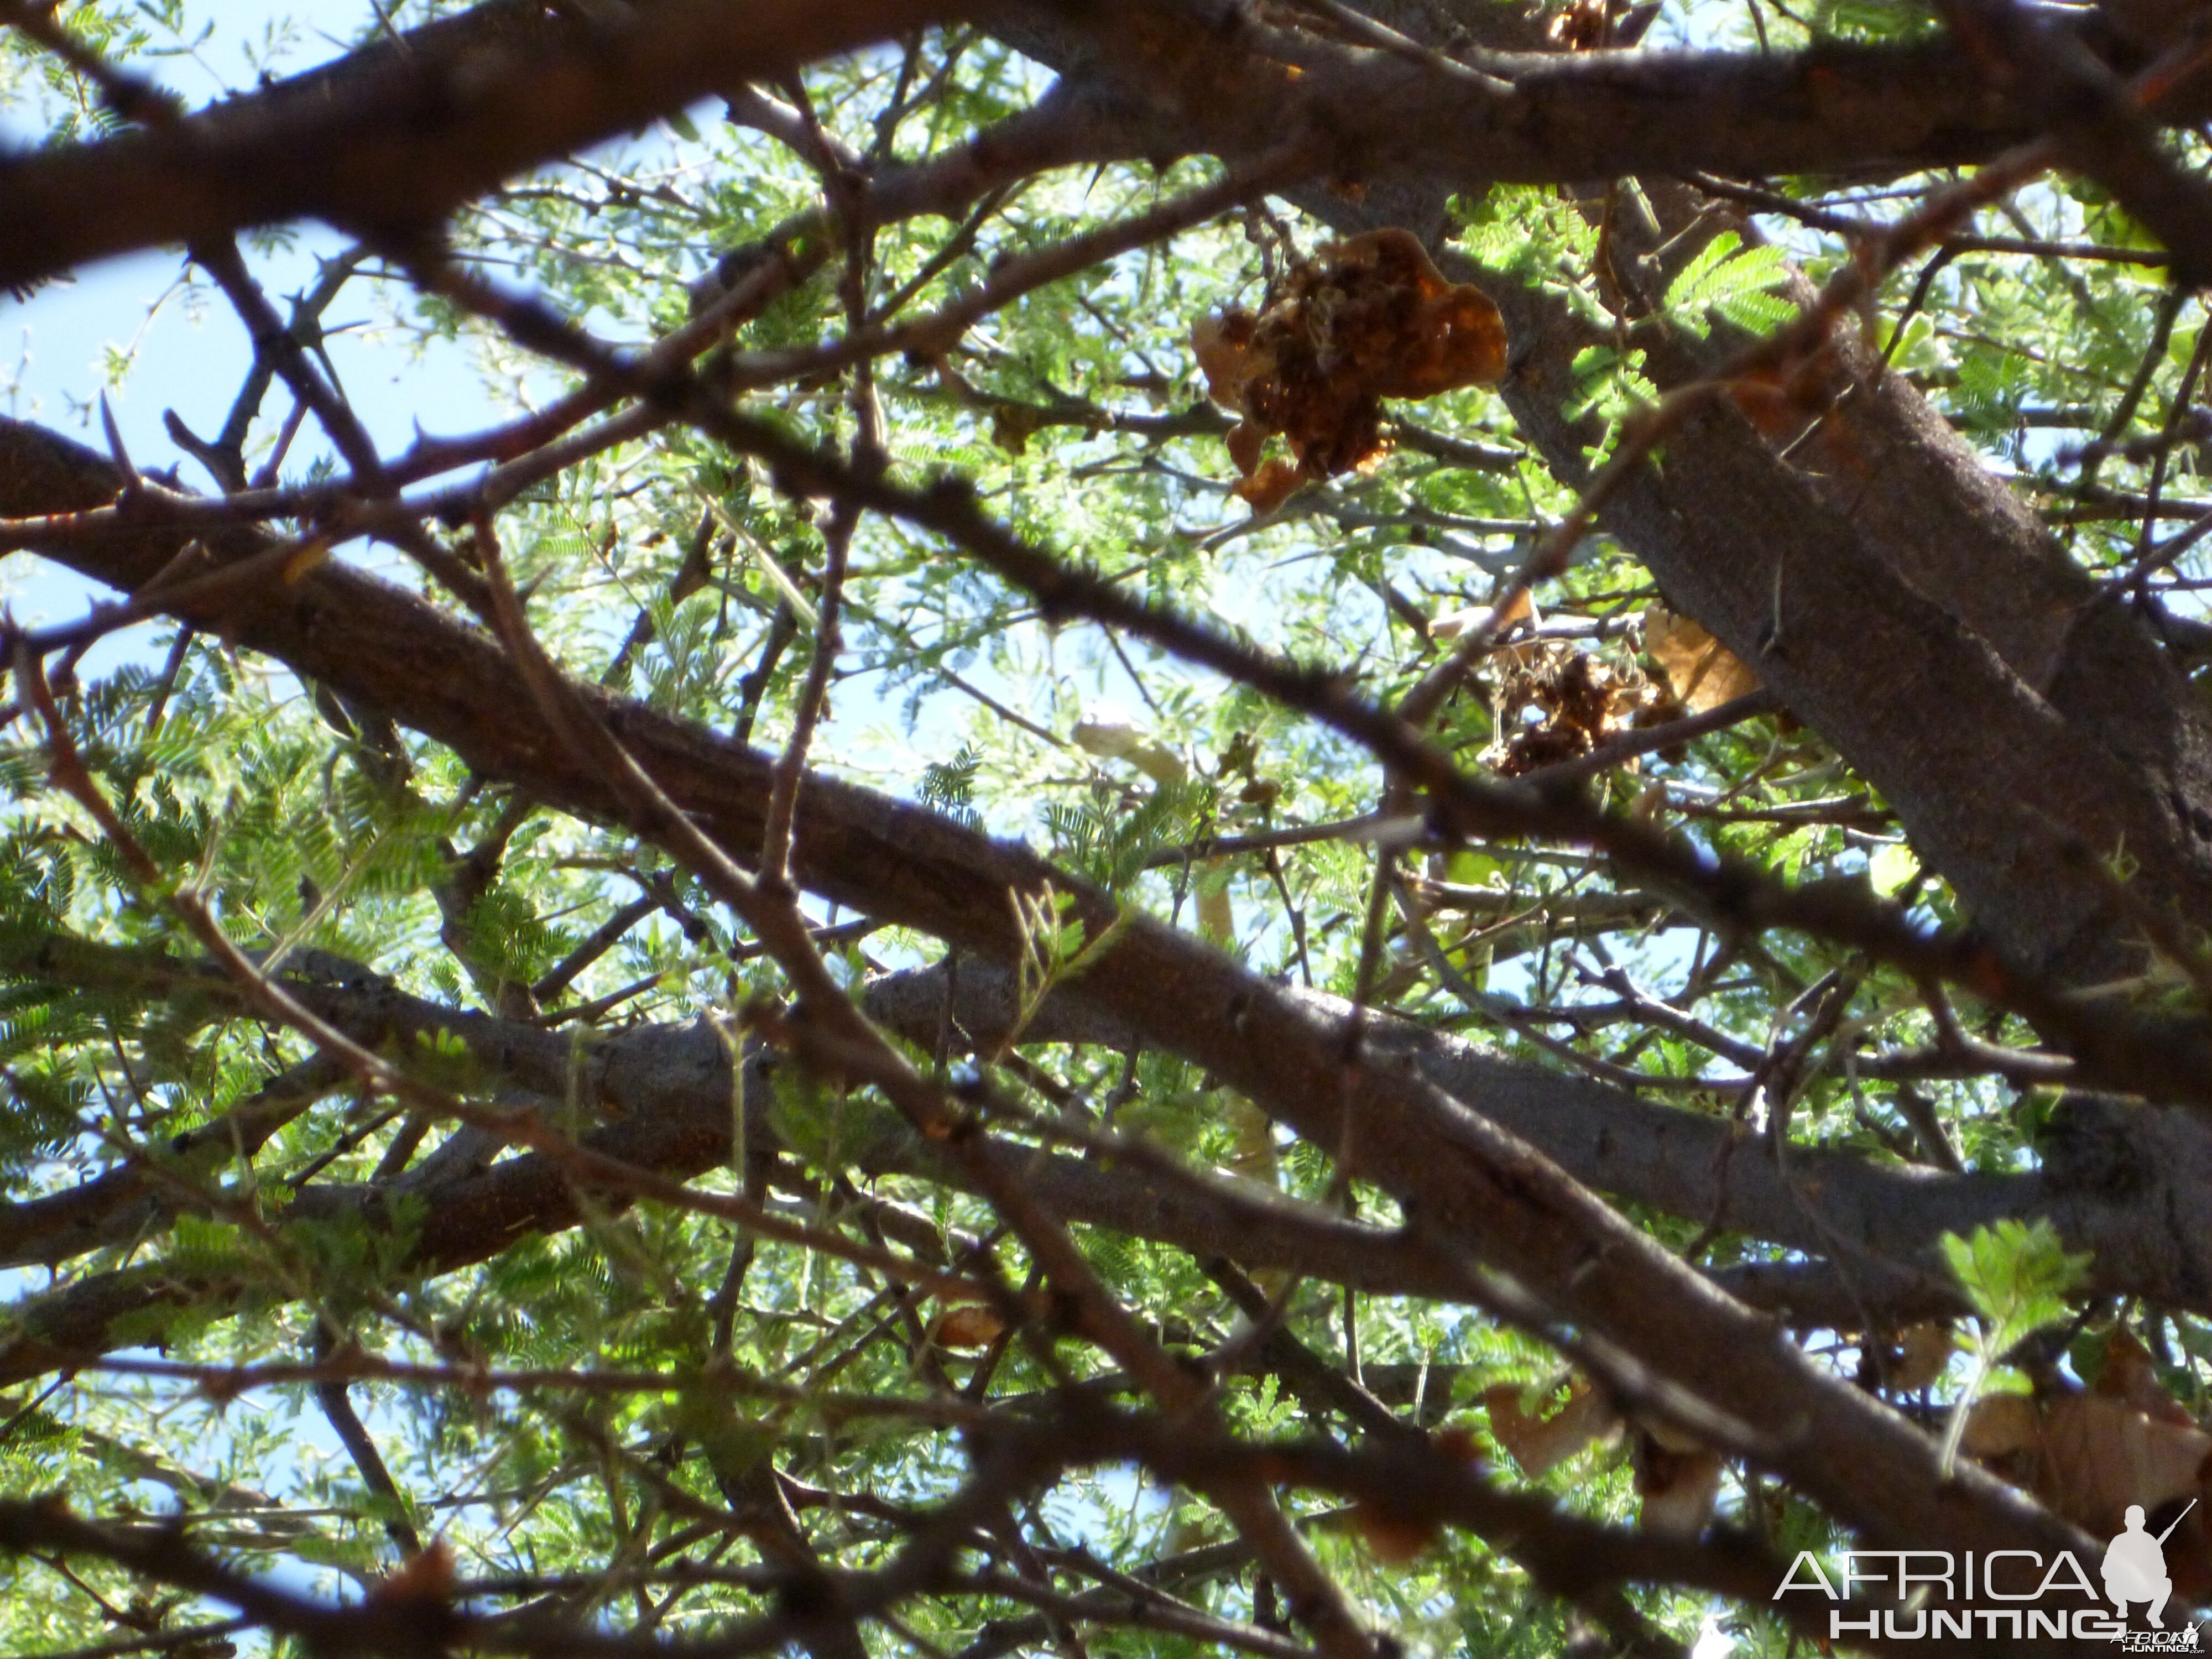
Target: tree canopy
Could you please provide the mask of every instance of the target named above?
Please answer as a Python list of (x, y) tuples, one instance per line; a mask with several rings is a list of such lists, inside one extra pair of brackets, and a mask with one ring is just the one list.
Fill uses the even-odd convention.
[[(1836, 1602), (1776, 1587), (1853, 1547), (2100, 1559), (2130, 1504), (2148, 1510), (2182, 1607), (2211, 1595), (2212, 1363), (2212, 615), (2207, 612), (2212, 6), (1806, 0), (371, 0), (312, 68), (279, 56), (206, 104), (173, 89), (217, 9), (187, 0), (0, 0), (0, 106), (39, 141), (0, 156), (0, 329), (37, 331), (98, 260), (155, 254), (204, 312), (225, 418), (131, 444), (88, 373), (80, 422), (0, 417), (0, 554), (108, 591), (78, 616), (6, 622), (0, 756), (0, 1644), (15, 1653), (957, 1656), (1788, 1655), (1832, 1642)], [(500, 402), (495, 424), (460, 431), (410, 372), (466, 353)], [(416, 435), (382, 442), (338, 333), (388, 360)], [(1897, 1580), (1859, 1585), (1860, 1647), (1917, 1651)], [(1943, 1650), (2016, 1646), (1992, 1623)]]

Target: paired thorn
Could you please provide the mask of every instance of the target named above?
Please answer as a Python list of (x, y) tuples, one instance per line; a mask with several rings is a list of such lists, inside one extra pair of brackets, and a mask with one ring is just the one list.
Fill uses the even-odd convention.
[(145, 481), (132, 460), (123, 439), (106, 393), (103, 391), (99, 400), (103, 428), (112, 459), (126, 480), (122, 498), (130, 499), (143, 489)]

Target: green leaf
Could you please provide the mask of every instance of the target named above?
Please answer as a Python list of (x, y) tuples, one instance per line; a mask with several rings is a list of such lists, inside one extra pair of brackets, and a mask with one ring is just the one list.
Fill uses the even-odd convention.
[(1764, 293), (1786, 276), (1784, 252), (1772, 245), (1741, 249), (1741, 238), (1735, 231), (1723, 231), (1705, 246), (1674, 278), (1662, 302), (1674, 323), (1702, 338), (1711, 331), (1705, 311), (1717, 308), (1733, 324), (1753, 331), (1765, 331), (1792, 313), (1788, 303)]
[(2085, 1279), (2091, 1256), (2067, 1253), (2056, 1229), (2040, 1216), (2031, 1224), (2008, 1218), (1964, 1237), (1948, 1233), (1939, 1241), (1948, 1264), (1980, 1317), (1972, 1375), (1953, 1407), (1939, 1461), (1946, 1472), (1952, 1468), (1974, 1401), (1989, 1389), (2015, 1392), (2023, 1385), (2000, 1365), (2003, 1356), (2035, 1331), (2068, 1317), (2067, 1295)]
[(2032, 1224), (2008, 1218), (1990, 1227), (1979, 1227), (1966, 1237), (1946, 1233), (1940, 1244), (1950, 1269), (1986, 1325), (1985, 1341), (1994, 1352), (2002, 1353), (2037, 1329), (2067, 1317), (2066, 1296), (2083, 1281), (2092, 1258), (2087, 1254), (2069, 1254), (2051, 1223), (2039, 1216)]
[(1869, 857), (1868, 866), (1869, 879), (1875, 890), (1884, 896), (1893, 896), (1907, 884), (1919, 871), (1918, 862), (1909, 846), (1902, 843), (1883, 845)]

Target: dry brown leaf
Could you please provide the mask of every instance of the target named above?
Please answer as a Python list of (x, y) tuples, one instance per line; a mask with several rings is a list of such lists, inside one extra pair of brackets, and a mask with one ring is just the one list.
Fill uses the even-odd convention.
[[(1356, 1504), (1348, 1519), (1351, 1528), (1363, 1539), (1377, 1559), (1388, 1565), (1401, 1565), (1411, 1560), (1432, 1546), (1442, 1534), (1441, 1524), (1434, 1518), (1413, 1516), (1366, 1499)], [(1429, 1440), (1435, 1453), (1451, 1465), (1466, 1468), (1480, 1460), (1474, 1436), (1464, 1426), (1451, 1425), (1432, 1432)]]
[(1887, 1369), (1887, 1382), (1892, 1390), (1912, 1392), (1929, 1386), (1942, 1374), (1956, 1348), (1955, 1334), (1948, 1321), (1923, 1321), (1899, 1332), (1896, 1355)]
[(1472, 1466), (1480, 1462), (1480, 1449), (1473, 1431), (1463, 1425), (1453, 1424), (1434, 1430), (1430, 1437), (1433, 1450), (1449, 1463), (1460, 1466)]
[(1587, 1380), (1577, 1376), (1571, 1382), (1567, 1401), (1548, 1416), (1531, 1415), (1521, 1407), (1522, 1389), (1512, 1384), (1494, 1385), (1484, 1392), (1492, 1435), (1529, 1478), (1537, 1479), (1584, 1447), (1615, 1431), (1620, 1420), (1605, 1399)]
[(1391, 1511), (1365, 1499), (1354, 1504), (1347, 1522), (1380, 1562), (1395, 1566), (1410, 1562), (1431, 1547), (1441, 1535), (1441, 1526), (1436, 1520), (1408, 1516)]
[(2122, 1531), (2126, 1507), (2139, 1504), (2149, 1511), (2167, 1499), (2197, 1494), (2208, 1455), (2212, 1455), (2212, 1437), (2197, 1428), (2159, 1420), (2125, 1401), (2098, 1395), (2069, 1395), (2045, 1402), (2042, 1413), (2040, 1455), (2033, 1490), (2050, 1507), (2101, 1537)]
[(1290, 462), (1279, 458), (1267, 460), (1258, 472), (1242, 480), (1233, 492), (1251, 505), (1255, 516), (1272, 511), (1291, 495), (1305, 479), (1300, 469)]
[(452, 1551), (443, 1540), (435, 1540), (369, 1589), (368, 1601), (382, 1607), (442, 1605), (449, 1599), (453, 1588), (454, 1560)]
[(1978, 1403), (1963, 1440), (1966, 1446), (2002, 1477), (2032, 1492), (2051, 1509), (2100, 1538), (2120, 1533), (2129, 1505), (2142, 1505), (2149, 1533), (2165, 1535), (2163, 1554), (2178, 1595), (2192, 1605), (2212, 1588), (2212, 1530), (2204, 1519), (2212, 1492), (2206, 1480), (2212, 1458), (2212, 1436), (2192, 1425), (2165, 1420), (2168, 1399), (2155, 1415), (2111, 1395), (2068, 1394), (2039, 1402), (2014, 1395)]
[(1646, 650), (1662, 673), (1675, 697), (1692, 714), (1700, 714), (1759, 689), (1759, 681), (1751, 670), (1697, 623), (1656, 605), (1648, 609), (1643, 620)]
[(994, 1309), (977, 1305), (963, 1305), (947, 1310), (934, 1322), (929, 1333), (932, 1341), (947, 1350), (973, 1351), (986, 1348), (997, 1340), (1007, 1328), (1006, 1322)]
[(1269, 434), (1266, 428), (1249, 420), (1238, 422), (1227, 435), (1226, 445), (1241, 476), (1249, 478), (1260, 469)]
[(1960, 1442), (1964, 1451), (1978, 1461), (1990, 1462), (2008, 1459), (2039, 1443), (2040, 1416), (2034, 1401), (2025, 1395), (1997, 1394), (1983, 1396), (1971, 1409)]
[(1209, 394), (1217, 404), (1235, 412), (1243, 410), (1242, 389), (1248, 374), (1248, 360), (1254, 321), (1249, 313), (1232, 311), (1221, 316), (1202, 316), (1192, 326), (1191, 336), (1194, 356), (1208, 385)]
[[(1778, 444), (1792, 443), (1806, 434), (1808, 422), (1815, 421), (1833, 396), (1833, 343), (1790, 366), (1755, 368), (1729, 382), (1729, 398), (1760, 434)], [(1841, 462), (1842, 470), (1863, 477), (1869, 470), (1863, 454), (1853, 445), (1832, 446), (1826, 435), (1845, 423), (1826, 421), (1819, 426), (1814, 438), (1823, 453)]]
[(1644, 1530), (1668, 1538), (1694, 1539), (1705, 1529), (1717, 1498), (1724, 1463), (1719, 1455), (1655, 1425), (1639, 1424), (1632, 1443), (1635, 1484), (1640, 1500), (1638, 1525)]
[(2155, 1419), (2185, 1426), (2195, 1426), (2187, 1411), (2168, 1394), (2157, 1379), (2152, 1357), (2141, 1342), (2124, 1328), (2116, 1328), (2106, 1339), (2093, 1389), (2095, 1394), (2127, 1401)]
[(2011, 1394), (1978, 1401), (1969, 1416), (1960, 1443), (1970, 1455), (2095, 1536), (2112, 1537), (2122, 1530), (2130, 1505), (2141, 1505), (2154, 1535), (2175, 1526), (2165, 1546), (2166, 1560), (2178, 1590), (2193, 1598), (2212, 1588), (2212, 1536), (2201, 1511), (2212, 1506), (2212, 1436), (2197, 1426), (2161, 1388), (2135, 1339), (2122, 1331), (2108, 1340), (2096, 1391), (2060, 1394), (2039, 1399)]

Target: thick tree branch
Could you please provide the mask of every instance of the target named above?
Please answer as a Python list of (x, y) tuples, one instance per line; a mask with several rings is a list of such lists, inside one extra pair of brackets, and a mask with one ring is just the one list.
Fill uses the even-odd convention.
[(940, 0), (758, 0), (740, 9), (723, 0), (659, 0), (618, 9), (557, 0), (495, 0), (459, 17), (360, 49), (336, 64), (240, 97), (165, 127), (0, 161), (0, 287), (29, 282), (105, 256), (170, 243), (210, 241), (249, 227), (313, 216), (365, 235), (428, 231), (455, 207), (527, 169), (646, 125), (719, 91), (946, 18), (960, 9)]
[[(1815, 1255), (1856, 1252), (1827, 1274), (1748, 1270), (1731, 1279), (1754, 1304), (1804, 1324), (1909, 1319), (1959, 1305), (1929, 1251), (1936, 1236), (2005, 1216), (2051, 1215), (2075, 1245), (2098, 1252), (2100, 1287), (2183, 1307), (2203, 1306), (2212, 1248), (2189, 1219), (2212, 1208), (2196, 1196), (2212, 1188), (2192, 1121), (2178, 1113), (2123, 1116), (2083, 1106), (2060, 1120), (2066, 1152), (2043, 1176), (1956, 1176), (1883, 1168), (1847, 1153), (1794, 1152), (1790, 1180), (1765, 1157), (1723, 1161), (1724, 1123), (1575, 1079), (1485, 1055), (1466, 1042), (1389, 1020), (1374, 1030), (1377, 1049), (1521, 1133), (1583, 1182), (1628, 1200)], [(587, 1145), (666, 1175), (686, 1178), (726, 1158), (727, 1054), (719, 1037), (698, 1026), (644, 1028), (574, 1046), (553, 1032), (416, 999), (383, 983), (289, 981), (289, 995), (369, 1048), (457, 1036), (483, 1070), (484, 1088), (575, 1100), (619, 1123), (590, 1132)], [(1022, 1176), (1058, 1214), (1158, 1242), (1372, 1291), (1450, 1297), (1465, 1289), (1456, 1273), (1402, 1233), (1316, 1213), (1233, 1183), (1165, 1182), (1141, 1165), (1024, 1153)], [(428, 1218), (410, 1260), (430, 1271), (489, 1259), (521, 1231), (556, 1232), (582, 1218), (574, 1194), (556, 1162), (529, 1153), (489, 1167), (421, 1167), (391, 1188), (421, 1200)], [(10, 1261), (59, 1265), (188, 1205), (188, 1160), (156, 1182), (130, 1164), (71, 1189), (0, 1209)], [(946, 1012), (962, 1044), (992, 1048), (1012, 1023), (1012, 988), (995, 966), (968, 963), (949, 1006), (941, 969), (899, 973), (871, 982), (862, 1001), (871, 1018), (927, 1047)], [(48, 945), (32, 961), (70, 961), (72, 986), (157, 988), (220, 1018), (236, 1000), (213, 975), (119, 951)], [(871, 1176), (905, 1175), (971, 1190), (974, 1185), (925, 1140), (887, 1122), (850, 1149), (854, 1165)], [(1065, 991), (1047, 1000), (1023, 1035), (1026, 1042), (1127, 1047), (1142, 1038), (1123, 1022)], [(301, 1187), (288, 1213), (386, 1225), (386, 1199), (375, 1188)], [(104, 1323), (79, 1323), (64, 1310), (76, 1305), (105, 1322), (114, 1309), (95, 1280), (41, 1305), (40, 1329), (75, 1331), (98, 1352)], [(749, 1146), (771, 1146), (763, 1073), (747, 1083)], [(230, 1124), (222, 1121), (193, 1132), (191, 1146), (230, 1145)], [(1308, 992), (1300, 1000), (1337, 1018), (1349, 1005)], [(798, 1194), (813, 1191), (780, 1166), (772, 1178)], [(927, 1235), (900, 1232), (908, 1249), (930, 1249)]]
[[(965, 10), (940, 0), (781, 0), (735, 10), (724, 0), (658, 0), (615, 13), (562, 0), (494, 0), (473, 11), (151, 131), (17, 158), (0, 167), (0, 285), (24, 283), (130, 249), (220, 237), (252, 226), (313, 216), (365, 234), (418, 229), (514, 175), (732, 88)], [(1483, 72), (1511, 86), (1499, 95), (1396, 53), (1347, 47), (1236, 21), (1242, 14), (1217, 3), (1206, 24), (1218, 52), (1189, 59), (1121, 6), (1099, 12), (1120, 58), (1215, 111), (1192, 145), (1240, 151), (1301, 130), (1328, 135), (1342, 177), (1393, 171), (1411, 161), (1465, 181), (1576, 181), (1639, 172), (1905, 171), (1980, 161), (2034, 131), (2034, 113), (1985, 88), (1955, 46), (1823, 47), (1800, 54), (1644, 52), (1488, 53)], [(1004, 32), (1020, 41), (1036, 17), (1085, 15), (1083, 8), (1015, 8)], [(1242, 73), (1248, 50), (1262, 66), (1262, 79), (1218, 100), (1209, 86)]]

